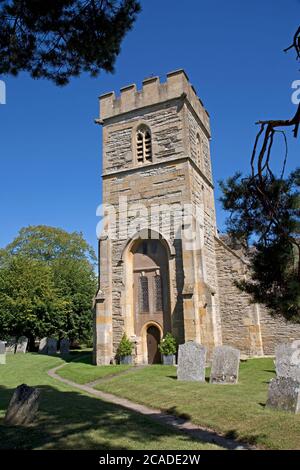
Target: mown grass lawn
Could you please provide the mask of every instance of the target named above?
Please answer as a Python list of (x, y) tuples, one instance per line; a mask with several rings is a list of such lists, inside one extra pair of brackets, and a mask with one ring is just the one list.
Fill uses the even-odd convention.
[[(152, 449), (156, 450), (169, 449), (212, 449), (218, 447), (208, 444), (203, 444), (171, 429), (153, 422), (145, 417), (110, 404), (58, 382), (47, 375), (48, 370), (65, 362), (57, 357), (51, 357), (26, 353), (28, 354), (7, 355), (7, 365), (0, 365), (0, 449), (95, 449), (99, 450), (126, 449)], [(3, 418), (11, 397), (16, 386), (24, 383), (38, 387), (42, 390), (40, 409), (34, 423), (28, 427), (8, 427), (3, 424)], [(73, 363), (66, 366), (73, 371)]]
[(215, 385), (186, 382), (177, 382), (176, 377), (176, 368), (165, 366), (149, 366), (132, 374), (116, 377), (107, 382), (98, 384), (96, 388), (128, 399), (183, 416), (198, 424), (265, 448), (276, 449), (300, 449), (300, 414), (296, 415), (265, 408), (269, 380), (275, 375), (273, 359), (268, 358), (252, 359), (242, 363), (240, 367), (240, 377), (238, 385)]

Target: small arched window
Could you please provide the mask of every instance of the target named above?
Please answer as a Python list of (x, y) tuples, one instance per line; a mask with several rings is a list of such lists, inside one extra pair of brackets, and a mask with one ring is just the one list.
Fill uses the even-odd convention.
[(148, 127), (144, 125), (142, 125), (137, 129), (136, 134), (136, 148), (137, 162), (141, 164), (152, 161), (152, 150), (151, 133)]
[(202, 161), (202, 148), (201, 139), (199, 134), (197, 134), (196, 139), (196, 162), (199, 167), (201, 167)]

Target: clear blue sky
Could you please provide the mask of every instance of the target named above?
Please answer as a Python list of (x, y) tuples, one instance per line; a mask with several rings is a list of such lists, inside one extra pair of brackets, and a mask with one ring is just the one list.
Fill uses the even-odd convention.
[[(7, 105), (0, 105), (0, 228), (0, 246), (6, 245), (23, 225), (44, 224), (61, 227), (70, 231), (82, 231), (87, 240), (96, 247), (96, 207), (101, 201), (101, 128), (92, 122), (98, 114), (98, 95), (135, 82), (140, 86), (143, 79), (152, 74), (164, 77), (167, 72), (183, 67), (211, 115), (212, 135), (211, 149), (215, 184), (238, 169), (247, 171), (256, 128), (254, 122), (259, 119), (291, 117), (296, 108), (291, 102), (291, 82), (300, 78), (299, 67), (292, 53), (288, 55), (281, 51), (288, 45), (300, 21), (300, 0), (209, 0), (142, 0), (143, 9), (132, 31), (127, 35), (118, 58), (114, 75), (102, 74), (96, 80), (83, 75), (62, 89), (46, 81), (34, 81), (24, 74), (16, 78), (0, 77), (7, 82)], [(290, 142), (289, 167), (294, 168), (299, 160), (299, 143)], [(217, 201), (218, 226), (223, 229), (225, 216)]]

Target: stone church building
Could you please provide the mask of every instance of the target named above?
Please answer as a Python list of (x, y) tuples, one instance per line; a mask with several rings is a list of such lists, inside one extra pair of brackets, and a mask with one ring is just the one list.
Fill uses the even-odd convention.
[[(100, 118), (96, 120), (103, 127), (103, 204), (113, 210), (104, 219), (103, 230), (99, 239), (99, 261), (100, 283), (95, 302), (94, 360), (97, 365), (114, 362), (117, 348), (124, 333), (133, 341), (135, 364), (155, 363), (160, 361), (158, 344), (166, 332), (172, 332), (180, 343), (193, 340), (205, 345), (210, 353), (215, 345), (232, 345), (248, 356), (272, 355), (276, 344), (300, 337), (300, 327), (271, 316), (263, 306), (250, 303), (249, 296), (235, 288), (234, 280), (247, 276), (248, 265), (241, 252), (233, 249), (218, 235), (216, 223), (214, 193), (210, 154), (210, 124), (209, 115), (184, 71), (180, 70), (168, 73), (166, 83), (160, 83), (158, 76), (143, 80), (142, 90), (138, 92), (135, 84), (122, 88), (118, 98), (113, 91), (100, 97)], [(192, 239), (183, 235), (185, 229), (191, 229)], [(190, 219), (182, 215), (186, 207), (190, 209)]]

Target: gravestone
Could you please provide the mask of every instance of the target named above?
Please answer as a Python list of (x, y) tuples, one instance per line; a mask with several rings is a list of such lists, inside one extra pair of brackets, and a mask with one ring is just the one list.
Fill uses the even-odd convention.
[(272, 408), (298, 413), (300, 412), (300, 341), (295, 341), (291, 343), (284, 343), (277, 346), (275, 352), (275, 358), (276, 378), (272, 379), (269, 385), (268, 396), (266, 406)]
[(9, 337), (6, 343), (6, 352), (9, 353), (15, 353), (16, 347), (16, 337)]
[(50, 355), (56, 355), (57, 351), (57, 340), (54, 338), (47, 338), (47, 354)]
[(2, 341), (0, 341), (0, 365), (2, 365), (6, 364), (6, 350), (5, 343)]
[(5, 416), (4, 423), (8, 425), (23, 426), (30, 423), (34, 418), (39, 406), (40, 390), (36, 388), (30, 387), (25, 384), (22, 384), (16, 388), (14, 392), (10, 402)]
[(214, 349), (213, 355), (210, 379), (210, 383), (221, 384), (236, 384), (238, 380), (240, 357), (240, 351), (230, 346), (219, 346)]
[(291, 378), (296, 381), (300, 382), (300, 341), (295, 341), (291, 343), (284, 343), (277, 346), (275, 350), (275, 357), (276, 376), (278, 377)]
[(300, 383), (288, 377), (277, 377), (272, 379), (269, 385), (268, 398), (266, 403), (266, 407), (271, 408), (287, 411), (294, 413), (300, 413)]
[(19, 337), (17, 342), (16, 349), (16, 353), (26, 353), (26, 351), (28, 343), (28, 338), (24, 336), (20, 336), (22, 337)]
[(193, 341), (189, 341), (184, 344), (179, 345), (178, 358), (177, 379), (181, 381), (194, 381), (205, 382), (205, 371), (206, 351), (205, 347)]
[(47, 354), (47, 337), (45, 337), (41, 339), (39, 345), (39, 353), (43, 354)]
[(70, 343), (68, 339), (67, 338), (63, 338), (60, 342), (60, 354), (64, 356), (69, 354), (69, 347)]

